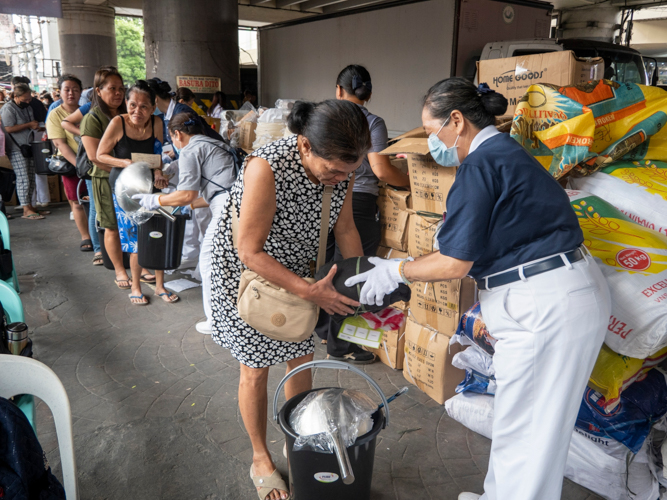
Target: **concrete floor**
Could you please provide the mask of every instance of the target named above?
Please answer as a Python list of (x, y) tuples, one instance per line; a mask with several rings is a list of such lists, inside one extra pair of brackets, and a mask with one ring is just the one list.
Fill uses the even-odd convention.
[[(81, 499), (135, 500), (152, 499), (257, 499), (248, 475), (252, 451), (237, 408), (238, 364), (229, 353), (193, 328), (202, 315), (200, 287), (180, 293), (182, 300), (173, 306), (154, 299), (149, 307), (131, 306), (126, 292), (113, 285), (113, 272), (91, 265), (92, 253), (80, 253), (76, 228), (68, 218), (69, 208), (60, 204), (46, 220), (32, 221), (17, 218), (10, 221), (13, 252), (23, 291), (21, 296), (34, 343), (35, 357), (53, 368), (65, 385), (71, 402)], [(424, 499), (455, 500), (461, 491), (482, 492), (491, 442), (450, 419), (442, 407), (411, 385), (409, 393), (391, 404), (391, 425), (378, 436), (372, 499)], [(55, 431), (49, 409), (42, 403), (38, 404), (38, 435), (57, 476), (61, 476)], [(340, 386), (371, 391), (368, 384), (352, 374), (320, 369), (314, 375), (314, 386)], [(406, 384), (403, 374), (378, 363), (364, 368), (389, 396)], [(282, 455), (283, 434), (272, 420), (267, 427), (271, 450), (281, 473), (286, 474), (287, 464)], [(592, 500), (600, 498), (566, 479), (562, 498), (568, 500)], [(269, 393), (271, 398), (286, 368), (280, 365), (271, 369)], [(316, 359), (324, 358), (325, 351), (318, 345)], [(184, 277), (176, 273), (167, 279)], [(153, 293), (147, 285), (143, 293)]]

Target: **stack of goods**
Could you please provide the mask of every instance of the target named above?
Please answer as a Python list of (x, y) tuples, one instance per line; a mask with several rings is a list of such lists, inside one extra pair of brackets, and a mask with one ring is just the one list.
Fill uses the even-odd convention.
[(291, 100), (280, 99), (276, 101), (276, 107), (265, 110), (257, 120), (257, 126), (255, 132), (256, 138), (252, 145), (253, 150), (280, 139), (292, 135), (287, 126), (287, 119), (295, 101)]
[[(456, 330), (461, 312), (466, 310), (474, 301), (475, 285), (471, 279), (463, 279), (430, 284), (416, 282), (412, 286), (412, 296), (409, 303), (397, 306), (408, 311), (408, 318), (402, 329), (385, 336), (386, 343), (375, 351), (384, 363), (396, 369), (403, 369), (404, 377), (440, 404), (454, 394), (456, 386), (464, 372), (452, 364), (452, 359), (460, 349), (450, 348), (449, 343)], [(406, 162), (410, 177), (410, 191), (402, 191), (387, 187), (381, 190), (378, 202), (382, 224), (382, 240), (378, 255), (387, 258), (417, 257), (438, 250), (436, 234), (443, 221), (443, 214), (446, 210), (445, 201), (456, 175), (456, 167), (443, 167), (436, 164), (430, 155), (426, 137), (422, 130), (414, 134), (409, 134), (381, 153), (388, 155), (405, 155), (406, 159), (392, 160), (396, 166)]]
[[(607, 279), (612, 299), (612, 309), (605, 341), (583, 395), (572, 395), (582, 401), (569, 451), (566, 476), (609, 500), (655, 500), (659, 495), (659, 485), (667, 486), (662, 469), (667, 460), (662, 454), (667, 423), (667, 336), (667, 315), (663, 304), (667, 299), (667, 239), (664, 229), (667, 218), (667, 183), (661, 179), (667, 158), (667, 113), (667, 93), (655, 88), (604, 81), (595, 81), (571, 87), (532, 85), (517, 107), (511, 133), (556, 178), (578, 189), (567, 192), (584, 234), (584, 243)], [(486, 330), (478, 308), (474, 308), (464, 316), (453, 342), (468, 346), (454, 362), (466, 370), (465, 380), (456, 389), (461, 393), (445, 403), (448, 414), (476, 431), (491, 438), (495, 385), (493, 365), (494, 340)]]
[(221, 124), (221, 130), (226, 130), (230, 143), (231, 147), (239, 147), (245, 150), (250, 151), (255, 140), (255, 131), (257, 127), (257, 123), (261, 110), (256, 110), (249, 104), (250, 109), (245, 109), (229, 111), (223, 111), (222, 118), (225, 124)]

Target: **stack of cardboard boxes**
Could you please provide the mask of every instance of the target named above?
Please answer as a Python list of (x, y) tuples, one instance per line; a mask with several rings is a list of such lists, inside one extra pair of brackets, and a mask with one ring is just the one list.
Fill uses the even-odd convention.
[[(448, 345), (456, 330), (460, 317), (475, 301), (475, 282), (468, 278), (435, 283), (413, 283), (410, 304), (400, 303), (393, 306), (403, 309), (408, 317), (401, 330), (385, 333), (382, 347), (374, 351), (382, 362), (395, 369), (402, 369), (406, 380), (414, 384), (440, 404), (454, 395), (456, 386), (464, 377), (464, 372), (452, 366), (451, 359), (460, 349), (460, 345)], [(381, 153), (388, 155), (403, 154), (407, 156), (407, 166), (410, 178), (410, 191), (402, 191), (387, 187), (381, 189), (378, 202), (382, 224), (382, 239), (378, 255), (384, 258), (404, 258), (408, 256), (415, 258), (437, 249), (435, 237), (443, 221), (443, 215), (446, 211), (446, 198), (455, 178), (456, 168), (436, 165), (429, 153), (427, 139), (423, 131), (410, 133)]]

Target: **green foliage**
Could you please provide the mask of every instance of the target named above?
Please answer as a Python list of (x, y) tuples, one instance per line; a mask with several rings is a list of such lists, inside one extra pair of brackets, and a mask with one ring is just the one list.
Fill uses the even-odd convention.
[(132, 85), (137, 79), (146, 79), (145, 54), (145, 50), (143, 38), (144, 33), (143, 20), (139, 18), (122, 17), (116, 16), (115, 21), (116, 43), (117, 48), (118, 68), (126, 85)]

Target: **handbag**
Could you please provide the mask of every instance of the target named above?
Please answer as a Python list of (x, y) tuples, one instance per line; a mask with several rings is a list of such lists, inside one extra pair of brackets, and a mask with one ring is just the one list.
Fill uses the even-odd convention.
[[(311, 336), (315, 328), (319, 314), (319, 306), (290, 292), (285, 289), (273, 284), (253, 271), (246, 269), (242, 271), (237, 300), (237, 307), (240, 317), (250, 326), (271, 339), (288, 342), (302, 342)], [(324, 264), (329, 230), (329, 221), (333, 186), (325, 186), (322, 203), (322, 208), (319, 245), (316, 267), (317, 270)], [(237, 248), (238, 220), (236, 209), (232, 206), (233, 213), (232, 224), (233, 247)], [(305, 278), (310, 284), (316, 281), (312, 278)]]
[(48, 169), (53, 173), (66, 176), (72, 176), (76, 174), (76, 169), (64, 156), (60, 155), (54, 155), (49, 158), (48, 164)]
[[(7, 134), (17, 147), (19, 147), (21, 153), (24, 158), (33, 158), (33, 154), (31, 145), (27, 144), (19, 145), (15, 139), (14, 139), (12, 134), (7, 132)], [(34, 132), (31, 131), (31, 137), (34, 137)]]

